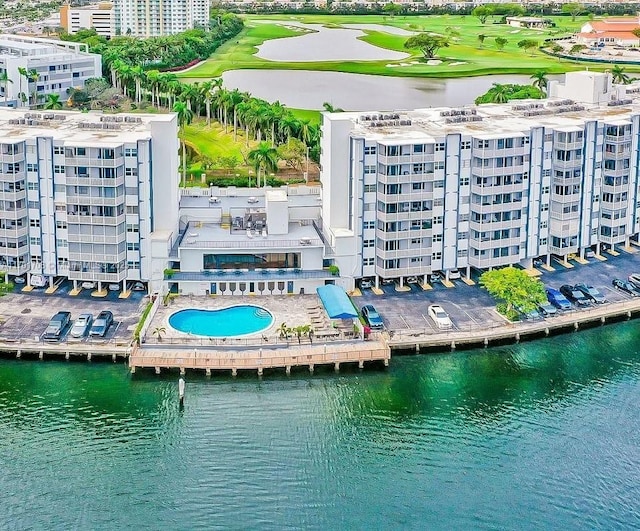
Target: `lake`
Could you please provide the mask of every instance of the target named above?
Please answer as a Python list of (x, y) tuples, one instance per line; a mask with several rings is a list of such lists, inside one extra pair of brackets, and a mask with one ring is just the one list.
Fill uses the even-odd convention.
[(158, 378), (149, 372), (130, 377), (124, 365), (0, 360), (0, 449), (3, 529), (270, 529), (630, 529), (639, 527), (638, 478), (640, 467), (640, 332), (637, 320), (531, 343), (454, 354), (394, 357), (388, 370), (323, 371), (269, 374), (259, 381), (255, 375), (207, 378), (188, 373), (185, 410), (178, 410), (176, 373)]
[(447, 79), (395, 77), (319, 71), (273, 70), (234, 70), (225, 72), (222, 77), (226, 88), (250, 92), (255, 97), (272, 102), (276, 100), (291, 108), (312, 109), (321, 109), (324, 102), (330, 102), (334, 107), (352, 111), (397, 110), (445, 106), (459, 106), (472, 104), (475, 98), (484, 93), (495, 83), (508, 83), (531, 84), (530, 75), (502, 75)]

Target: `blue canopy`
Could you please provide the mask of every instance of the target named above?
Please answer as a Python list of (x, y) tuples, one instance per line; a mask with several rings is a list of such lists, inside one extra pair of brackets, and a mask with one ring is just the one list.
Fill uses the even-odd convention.
[(316, 291), (322, 302), (322, 303), (330, 318), (352, 318), (359, 317), (351, 301), (343, 289), (338, 286), (330, 284), (318, 287)]

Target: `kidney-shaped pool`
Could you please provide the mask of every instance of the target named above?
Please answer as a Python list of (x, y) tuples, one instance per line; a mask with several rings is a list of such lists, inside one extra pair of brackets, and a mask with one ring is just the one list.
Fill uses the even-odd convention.
[(273, 315), (263, 307), (251, 305), (238, 305), (218, 310), (190, 309), (180, 310), (169, 317), (169, 325), (180, 332), (209, 337), (234, 337), (247, 335), (263, 331), (270, 327), (274, 321)]

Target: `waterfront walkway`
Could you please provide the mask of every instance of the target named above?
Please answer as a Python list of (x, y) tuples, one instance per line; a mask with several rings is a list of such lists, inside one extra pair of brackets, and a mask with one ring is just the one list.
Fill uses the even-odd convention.
[(238, 370), (248, 370), (257, 371), (261, 376), (264, 369), (284, 369), (288, 375), (293, 367), (307, 367), (311, 373), (317, 365), (333, 365), (335, 370), (339, 370), (340, 364), (353, 363), (363, 368), (365, 362), (381, 362), (387, 367), (391, 356), (390, 349), (381, 335), (378, 340), (336, 342), (331, 344), (292, 344), (284, 348), (256, 348), (244, 350), (211, 348), (181, 348), (173, 345), (165, 347), (159, 345), (138, 347), (134, 349), (129, 358), (129, 364), (132, 374), (139, 368), (154, 368), (157, 374), (163, 369), (178, 369), (183, 373), (188, 369), (204, 370), (208, 375), (213, 371), (230, 371), (235, 376)]

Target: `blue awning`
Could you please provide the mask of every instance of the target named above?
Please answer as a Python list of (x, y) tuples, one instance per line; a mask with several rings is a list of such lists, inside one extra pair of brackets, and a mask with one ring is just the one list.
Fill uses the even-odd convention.
[(317, 288), (316, 291), (322, 302), (322, 303), (330, 318), (352, 318), (359, 317), (351, 301), (343, 289), (335, 285), (325, 285)]

